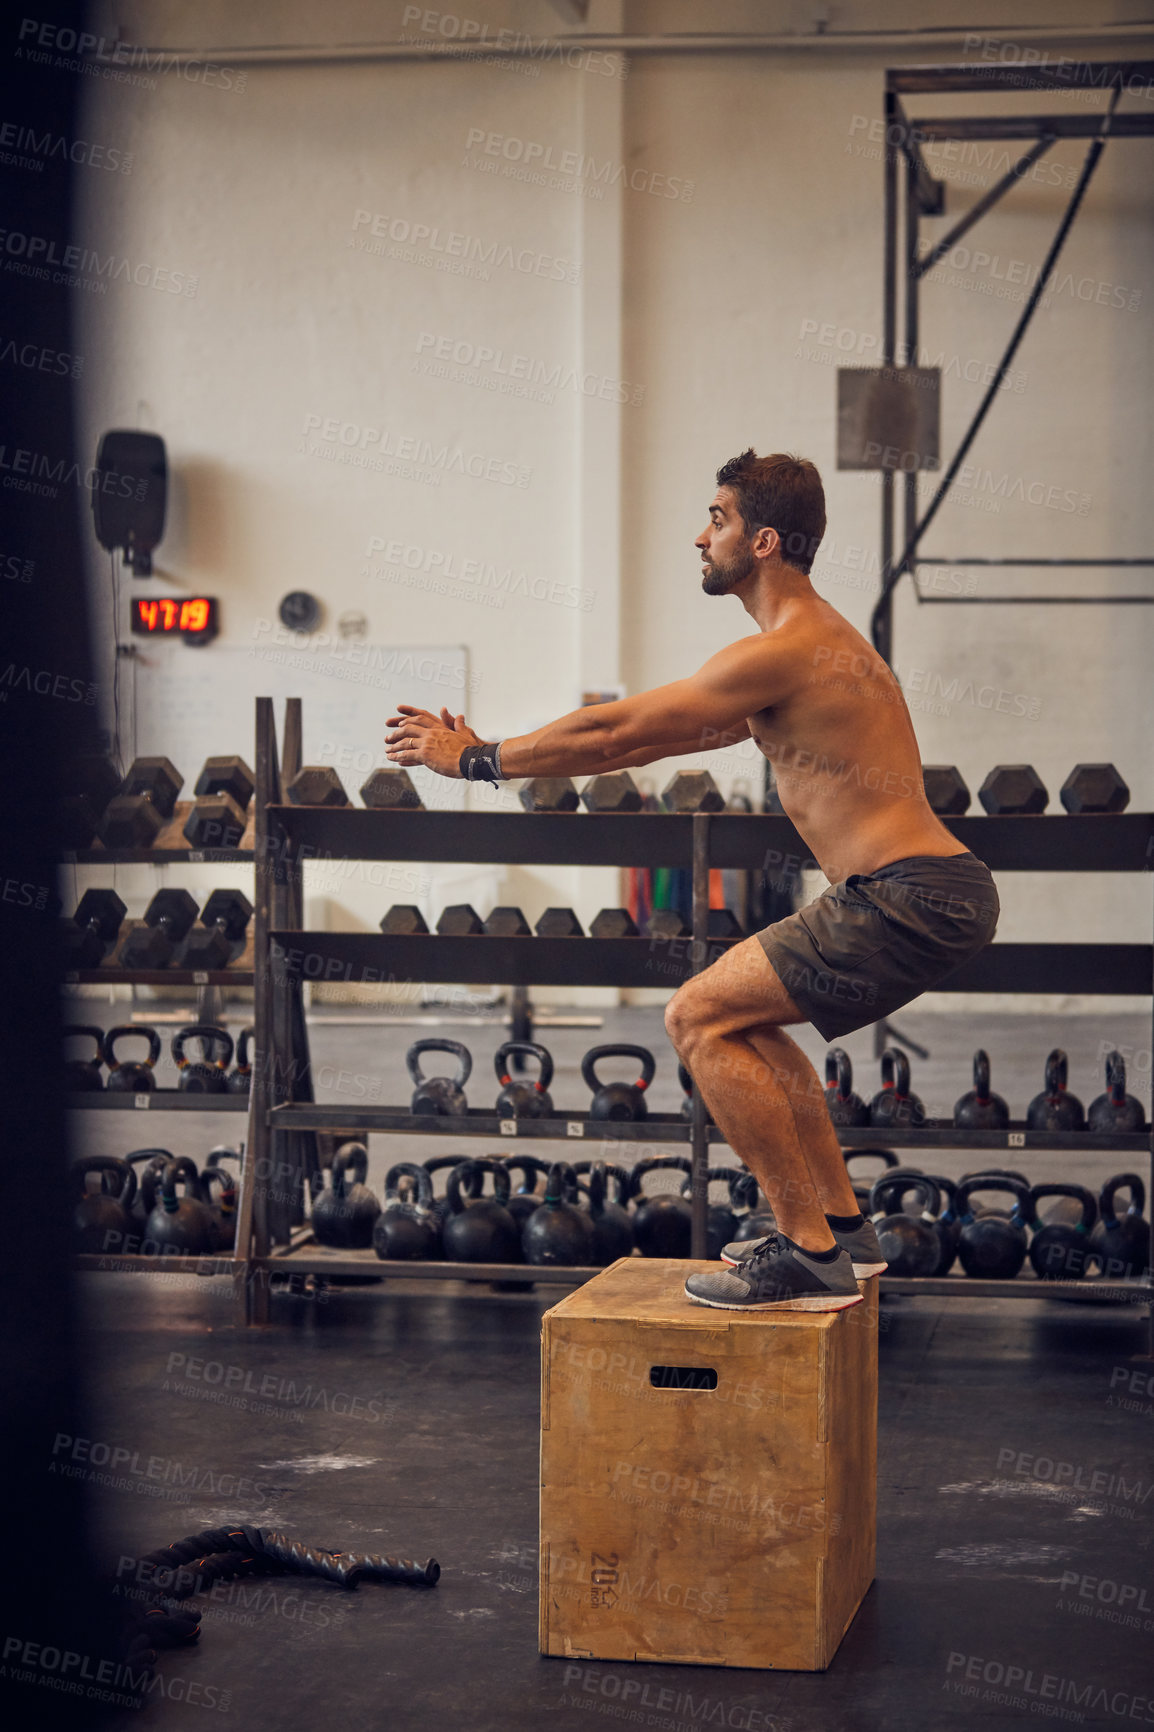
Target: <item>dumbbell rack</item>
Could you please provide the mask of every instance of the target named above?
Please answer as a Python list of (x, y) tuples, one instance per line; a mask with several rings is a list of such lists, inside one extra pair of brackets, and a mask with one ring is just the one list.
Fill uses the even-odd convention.
[[(704, 1255), (708, 1148), (724, 1140), (696, 1096), (693, 1121), (662, 1113), (639, 1122), (596, 1121), (577, 1111), (519, 1125), (474, 1108), (461, 1119), (427, 1118), (385, 1106), (323, 1105), (288, 1097), (309, 1065), (300, 1005), (304, 980), (411, 981), (477, 984), (674, 987), (730, 946), (707, 938), (709, 869), (763, 869), (768, 860), (809, 855), (788, 818), (765, 814), (575, 814), (479, 813), (296, 807), (284, 803), (281, 789), (300, 761), (301, 713), (296, 699), (286, 711), (285, 764), (279, 767), (270, 699), (257, 700), (256, 850), (274, 869), (259, 874), (255, 922), (257, 1051), (271, 1056), (255, 1070), (251, 1147), (258, 1172), (268, 1172), (274, 1147), (294, 1133), (359, 1137), (371, 1132), (508, 1140), (519, 1133), (608, 1157), (613, 1143), (687, 1145), (693, 1167), (694, 1256)], [(409, 935), (302, 931), (301, 865), (306, 858), (417, 862), (443, 860), (535, 865), (689, 866), (693, 876), (693, 939), (675, 940)], [(1154, 814), (1124, 813), (1106, 816), (961, 817), (947, 821), (952, 833), (995, 871), (1149, 871), (1154, 855)], [(1150, 995), (1154, 986), (1154, 944), (995, 944), (940, 984), (940, 990)], [(485, 1281), (576, 1282), (595, 1270), (381, 1261), (373, 1254), (315, 1246), (306, 1226), (275, 1221), (260, 1180), (253, 1187), (253, 1264), (263, 1275), (348, 1274)], [(1013, 1124), (1003, 1132), (968, 1132), (929, 1123), (910, 1131), (846, 1130), (840, 1136), (846, 1149), (884, 1141), (895, 1149), (1012, 1151), (1109, 1149), (1149, 1158), (1154, 1197), (1154, 1135), (1039, 1134)], [(883, 1290), (961, 1297), (1088, 1298), (1092, 1283), (949, 1278), (882, 1281)], [(1149, 1303), (1154, 1347), (1154, 1286), (1148, 1281), (1110, 1281), (1108, 1297)], [(266, 1311), (269, 1281), (256, 1286)]]
[[(248, 1223), (251, 1219), (250, 1164), (246, 1160), (238, 1185), (236, 1251), (195, 1257), (175, 1256), (153, 1257), (132, 1253), (78, 1254), (74, 1262), (79, 1269), (125, 1273), (168, 1274), (183, 1271), (201, 1276), (233, 1274), (237, 1281), (237, 1304), (241, 1316), (248, 1314), (244, 1294), (248, 1263), (240, 1248), (247, 1244)], [(252, 812), (238, 847), (193, 850), (183, 836), (183, 826), (192, 810), (192, 802), (179, 802), (151, 848), (109, 849), (101, 845), (63, 853), (62, 864), (113, 867), (121, 865), (254, 864)], [(212, 988), (253, 985), (253, 939), (251, 935), (242, 954), (224, 970), (196, 971), (173, 968), (158, 970), (130, 970), (117, 965), (118, 943), (98, 967), (73, 971), (64, 975), (64, 984), (187, 986), (197, 989), (199, 1005)], [(243, 1095), (186, 1093), (174, 1088), (138, 1093), (108, 1091), (76, 1091), (66, 1096), (69, 1108), (90, 1111), (237, 1113), (250, 1113), (248, 1143), (251, 1147), (251, 1101)]]

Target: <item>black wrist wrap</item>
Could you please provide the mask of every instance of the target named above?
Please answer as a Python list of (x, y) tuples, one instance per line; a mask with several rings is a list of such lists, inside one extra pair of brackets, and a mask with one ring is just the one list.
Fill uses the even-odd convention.
[(477, 745), (465, 747), (460, 755), (459, 766), (463, 778), (469, 781), (484, 781), (496, 783), (502, 779), (498, 766), (497, 759), (499, 742), (488, 742)]

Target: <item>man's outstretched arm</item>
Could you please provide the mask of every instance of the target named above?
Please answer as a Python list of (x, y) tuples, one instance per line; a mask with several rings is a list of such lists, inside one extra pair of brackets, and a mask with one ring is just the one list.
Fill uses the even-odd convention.
[[(506, 779), (542, 775), (586, 775), (647, 764), (664, 757), (723, 748), (749, 736), (746, 717), (773, 703), (787, 687), (783, 654), (763, 637), (750, 637), (724, 649), (689, 678), (624, 699), (571, 712), (526, 735), (506, 739), (501, 745), (501, 773)], [(424, 765), (445, 776), (460, 776), (459, 761), (464, 747), (483, 743), (461, 717), (439, 716), (402, 705), (388, 725), (396, 731), (387, 736), (387, 757), (401, 766)]]

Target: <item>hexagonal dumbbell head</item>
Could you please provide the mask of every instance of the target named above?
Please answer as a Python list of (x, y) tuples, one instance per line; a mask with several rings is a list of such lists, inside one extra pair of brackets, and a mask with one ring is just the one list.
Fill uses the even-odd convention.
[(688, 935), (691, 930), (680, 913), (675, 909), (655, 910), (645, 922), (645, 935), (651, 938), (669, 940)]
[(423, 809), (423, 803), (407, 770), (400, 767), (382, 767), (375, 770), (359, 790), (364, 806), (373, 809)]
[(613, 939), (638, 936), (638, 927), (629, 912), (625, 908), (601, 909), (591, 922), (590, 935), (596, 938)]
[(390, 935), (426, 934), (430, 931), (419, 907), (415, 905), (392, 905), (380, 922), (380, 931)]
[(971, 803), (971, 792), (955, 765), (923, 765), (923, 782), (927, 800), (933, 812), (940, 815), (961, 815), (967, 811)]
[(531, 929), (521, 909), (515, 906), (507, 905), (494, 907), (484, 924), (485, 935), (504, 937), (531, 935)]
[(122, 785), (122, 777), (110, 760), (101, 754), (81, 753), (67, 765), (64, 780), (66, 791), (58, 803), (56, 815), (57, 838), (61, 849), (76, 850), (88, 847), (96, 836), (105, 810)]
[(735, 914), (729, 908), (710, 908), (707, 915), (707, 937), (712, 940), (741, 940), (745, 935)]
[(288, 784), (287, 792), (290, 803), (302, 806), (343, 807), (351, 804), (336, 771), (330, 766), (303, 766)]
[(582, 789), (580, 799), (589, 812), (631, 813), (641, 810), (642, 796), (628, 770), (595, 775)]
[(526, 781), (519, 791), (519, 799), (526, 812), (574, 812), (580, 801), (573, 779), (565, 776), (537, 776)]
[(1091, 814), (1116, 813), (1125, 810), (1130, 800), (1130, 789), (1112, 763), (1076, 765), (1060, 789), (1060, 798), (1066, 811), (1073, 814)]
[(119, 960), (121, 967), (128, 969), (153, 970), (166, 968), (197, 917), (197, 905), (188, 891), (177, 887), (157, 891), (145, 911), (144, 923), (133, 926), (122, 944)]
[(108, 849), (138, 849), (150, 847), (173, 812), (183, 778), (166, 757), (142, 757), (133, 761), (117, 795), (110, 801), (104, 813), (101, 829), (102, 840)]
[(231, 849), (239, 846), (246, 827), (245, 813), (229, 794), (222, 792), (198, 797), (183, 828), (183, 835), (194, 850)]
[(573, 910), (567, 907), (552, 907), (546, 909), (535, 925), (535, 931), (538, 936), (549, 938), (564, 938), (584, 936), (583, 929)]
[(171, 818), (183, 781), (183, 776), (167, 757), (138, 757), (133, 761), (119, 791), (120, 796), (146, 796), (165, 818)]
[(1014, 815), (1037, 814), (1043, 812), (1048, 802), (1048, 791), (1031, 764), (996, 766), (986, 777), (979, 790), (979, 799), (986, 812), (995, 815)]
[(681, 770), (674, 775), (662, 793), (662, 802), (668, 811), (682, 813), (705, 812), (717, 812), (725, 809), (725, 801), (711, 774), (707, 771), (691, 771)]
[(436, 928), (437, 934), (449, 936), (472, 936), (483, 932), (483, 924), (475, 910), (468, 904), (448, 905), (442, 912), (437, 922)]
[(64, 923), (63, 938), (67, 967), (73, 970), (93, 968), (98, 966), (115, 941), (126, 912), (126, 906), (114, 890), (93, 888), (85, 891), (77, 906), (72, 920)]
[(193, 790), (197, 798), (208, 795), (226, 794), (234, 801), (241, 812), (246, 812), (254, 789), (255, 780), (252, 772), (242, 758), (236, 755), (207, 757)]
[(253, 909), (246, 895), (238, 889), (218, 889), (212, 893), (201, 912), (201, 924), (192, 931), (185, 945), (181, 966), (188, 969), (212, 971), (226, 968), (232, 959), (234, 945), (243, 940)]

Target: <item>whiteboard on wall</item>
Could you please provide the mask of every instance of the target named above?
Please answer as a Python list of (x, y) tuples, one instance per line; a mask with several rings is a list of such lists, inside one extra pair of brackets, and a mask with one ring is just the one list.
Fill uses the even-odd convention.
[[(385, 721), (398, 703), (467, 713), (469, 693), (468, 652), (463, 646), (378, 646), (352, 639), (314, 650), (272, 644), (251, 646), (144, 644), (133, 659), (134, 754), (168, 756), (186, 778), (181, 797), (189, 798), (205, 757), (238, 753), (254, 768), (255, 698), (266, 695), (274, 700), (278, 739), (282, 740), (285, 699), (302, 699), (303, 761), (336, 767), (351, 800), (372, 770), (385, 763)], [(427, 808), (463, 809), (466, 784), (419, 769), (410, 772)]]

